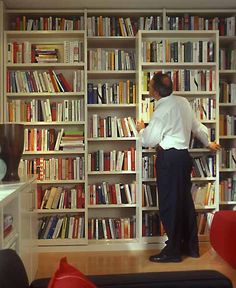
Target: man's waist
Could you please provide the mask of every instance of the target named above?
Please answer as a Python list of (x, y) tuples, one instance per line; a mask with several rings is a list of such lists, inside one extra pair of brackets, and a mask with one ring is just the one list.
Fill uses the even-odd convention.
[(186, 148), (175, 148), (177, 147), (166, 148), (166, 149), (161, 146), (162, 145), (157, 145), (156, 148), (157, 153), (159, 151), (166, 151), (175, 150), (180, 151), (189, 150)]

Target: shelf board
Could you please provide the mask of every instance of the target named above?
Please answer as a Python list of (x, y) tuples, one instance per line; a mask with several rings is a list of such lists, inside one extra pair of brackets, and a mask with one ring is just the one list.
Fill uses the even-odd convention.
[(220, 201), (219, 205), (236, 205), (236, 201)]
[(40, 214), (49, 214), (54, 213), (52, 214), (64, 213), (68, 213), (66, 214), (71, 213), (69, 214), (74, 213), (85, 213), (85, 209), (71, 209), (67, 208), (69, 209), (39, 209), (33, 210), (36, 212)]
[[(173, 91), (174, 96), (175, 95), (187, 97), (189, 96), (190, 97), (207, 97), (216, 95), (216, 91)], [(142, 95), (149, 95), (149, 91), (142, 91)]]
[(41, 180), (43, 181), (37, 180), (37, 184), (43, 185), (46, 184), (44, 185), (49, 184), (72, 184), (85, 183), (85, 180)]
[(236, 172), (236, 168), (220, 168), (219, 171), (221, 173), (227, 172), (225, 173), (230, 172)]
[(31, 156), (38, 155), (72, 155), (83, 154), (86, 152), (84, 151), (79, 151), (77, 148), (76, 150), (70, 151), (27, 151), (22, 154), (25, 156), (29, 155), (29, 156), (33, 155)]
[(155, 206), (152, 206), (148, 207), (142, 207), (142, 211), (159, 211), (159, 207)]
[(165, 69), (167, 68), (174, 69), (172, 68), (177, 69), (178, 67), (186, 69), (191, 68), (199, 69), (200, 68), (209, 68), (216, 67), (216, 63), (215, 62), (203, 63), (193, 63), (189, 62), (181, 63), (175, 62), (165, 63), (151, 62), (153, 63), (146, 62), (142, 62), (144, 63), (141, 63), (142, 68), (147, 69), (158, 69), (156, 68)]
[(44, 68), (42, 69), (54, 67), (52, 68), (70, 69), (70, 68), (74, 69), (79, 67), (84, 68), (85, 66), (84, 62), (82, 63), (73, 63), (75, 64), (67, 63), (11, 63), (13, 64), (9, 63), (6, 66), (6, 68), (13, 69), (37, 69), (35, 68), (39, 69)]
[(165, 243), (166, 239), (167, 241), (167, 236), (163, 235), (164, 236), (142, 236), (141, 239), (142, 242), (151, 244), (152, 243)]
[(216, 181), (216, 177), (191, 177), (191, 181), (195, 182), (208, 181)]
[[(17, 38), (23, 38), (25, 37), (30, 38), (34, 38), (38, 39), (38, 37), (49, 39), (60, 37), (61, 38), (65, 38), (84, 37), (85, 35), (85, 30), (50, 30), (26, 31), (19, 31), (13, 30), (15, 31), (5, 31), (5, 35), (8, 37)], [(62, 39), (61, 42), (63, 45)]]
[(139, 241), (135, 238), (125, 238), (123, 239), (98, 239), (100, 240), (90, 239), (88, 240), (89, 244), (106, 244), (110, 243), (108, 244), (115, 243), (136, 243)]
[[(177, 30), (179, 31), (173, 30), (163, 30), (159, 31), (151, 30), (139, 30), (138, 34), (139, 33), (141, 34), (142, 38), (153, 38), (151, 37), (160, 38), (167, 38), (176, 39), (185, 38), (190, 39), (188, 38), (194, 39), (195, 37), (198, 41), (199, 37), (203, 38), (207, 38), (215, 37), (216, 35), (213, 31), (207, 30), (200, 30), (196, 31), (199, 33), (193, 33), (197, 30)], [(178, 11), (174, 12), (177, 13)]]
[(95, 209), (102, 209), (117, 208), (136, 208), (137, 206), (137, 204), (97, 204), (95, 205), (88, 205), (88, 208)]
[(133, 108), (137, 107), (137, 104), (87, 104), (87, 108), (89, 109), (102, 108), (106, 109), (113, 108), (117, 108), (119, 109), (122, 108), (120, 109), (125, 108)]
[[(51, 122), (22, 122), (20, 123), (26, 126), (56, 126), (54, 125), (59, 126), (66, 126), (81, 125), (85, 125), (85, 121), (76, 121), (72, 122), (74, 121), (60, 122), (53, 121)], [(9, 123), (14, 123), (19, 124), (18, 122), (6, 122)]]
[(236, 103), (219, 103), (219, 107), (236, 107)]
[(220, 43), (231, 42), (235, 42), (236, 40), (236, 36), (219, 36), (219, 39)]
[(225, 135), (223, 136), (219, 136), (219, 139), (236, 139), (236, 135)]
[(232, 75), (235, 74), (236, 74), (236, 70), (232, 70), (228, 69), (226, 70), (219, 70), (219, 74), (226, 74), (227, 76), (227, 74), (231, 75), (232, 73)]
[(156, 182), (156, 178), (142, 178), (142, 182)]
[(142, 153), (156, 153), (156, 150), (154, 148), (151, 148), (147, 149), (142, 149)]
[[(205, 153), (210, 152), (210, 149), (204, 148), (192, 148), (188, 150), (190, 153)], [(154, 149), (142, 149), (142, 153), (156, 153), (156, 150)]]
[(38, 239), (37, 242), (38, 246), (55, 246), (59, 245), (59, 246), (80, 245), (87, 245), (87, 240), (83, 238), (79, 238), (77, 239)]
[(215, 210), (217, 207), (213, 205), (195, 205), (195, 210), (201, 211), (202, 210)]
[(113, 175), (128, 174), (136, 174), (136, 171), (125, 171), (121, 170), (123, 171), (90, 171), (89, 170), (88, 175)]
[(95, 48), (106, 47), (108, 48), (113, 47), (117, 49), (118, 48), (133, 48), (135, 47), (135, 43), (136, 37), (134, 36), (92, 36), (88, 36), (87, 39), (87, 45), (90, 47)]
[(49, 92), (34, 92), (30, 93), (6, 93), (6, 96), (10, 98), (10, 97), (15, 98), (26, 98), (28, 99), (30, 97), (34, 98), (37, 97), (43, 98), (45, 97), (49, 98), (56, 97), (56, 98), (61, 97), (65, 98), (69, 97), (73, 97), (84, 96), (85, 94), (85, 92)]
[(87, 77), (93, 79), (103, 79), (103, 76), (106, 80), (107, 78), (112, 79), (116, 77), (120, 78), (121, 77), (128, 77), (135, 76), (136, 74), (136, 70), (97, 70), (99, 71), (93, 70), (89, 70), (91, 71), (87, 71)]
[(100, 137), (96, 138), (88, 138), (87, 140), (91, 142), (106, 141), (134, 141), (138, 139), (139, 138), (133, 137), (115, 137), (117, 138), (111, 137)]

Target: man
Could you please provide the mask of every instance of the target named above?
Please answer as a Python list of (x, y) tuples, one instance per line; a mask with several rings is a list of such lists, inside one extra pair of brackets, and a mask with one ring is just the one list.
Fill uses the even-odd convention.
[(143, 147), (156, 147), (158, 153), (156, 162), (157, 182), (159, 202), (159, 211), (161, 220), (168, 238), (166, 245), (162, 251), (158, 254), (150, 257), (150, 261), (157, 262), (180, 262), (183, 254), (193, 257), (199, 257), (199, 252), (196, 216), (194, 205), (191, 193), (191, 181), (192, 159), (188, 151), (191, 132), (207, 147), (214, 151), (220, 149), (220, 145), (214, 142), (209, 142), (207, 127), (197, 120), (187, 99), (172, 94), (173, 86), (170, 77), (166, 74), (160, 72), (155, 74), (149, 84), (149, 95), (158, 101), (156, 107), (149, 124), (146, 128), (143, 121), (137, 123), (137, 129), (141, 135)]

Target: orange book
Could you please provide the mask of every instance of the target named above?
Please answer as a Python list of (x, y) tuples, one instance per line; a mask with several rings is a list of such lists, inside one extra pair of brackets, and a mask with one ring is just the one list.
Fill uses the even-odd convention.
[(134, 147), (132, 147), (130, 148), (131, 152), (131, 170), (134, 171), (136, 170), (135, 163), (135, 157), (136, 159), (135, 155), (135, 151), (136, 152)]

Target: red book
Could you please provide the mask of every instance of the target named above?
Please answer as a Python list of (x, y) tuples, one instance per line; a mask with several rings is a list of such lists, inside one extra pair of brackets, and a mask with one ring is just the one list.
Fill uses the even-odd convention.
[(40, 209), (42, 201), (43, 194), (42, 187), (43, 186), (37, 186), (37, 209)]
[(60, 73), (57, 75), (60, 81), (65, 89), (63, 89), (67, 92), (72, 92), (72, 88), (71, 86), (65, 78), (62, 73)]

